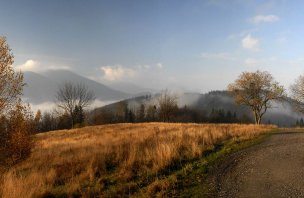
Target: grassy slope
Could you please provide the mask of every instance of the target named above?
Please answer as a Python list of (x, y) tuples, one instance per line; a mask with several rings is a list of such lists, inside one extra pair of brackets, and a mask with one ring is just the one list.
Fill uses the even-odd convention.
[(101, 194), (106, 197), (118, 195), (139, 197), (160, 196), (199, 196), (205, 193), (207, 188), (204, 182), (207, 174), (213, 163), (227, 154), (257, 142), (260, 135), (276, 129), (272, 126), (236, 125), (218, 125), (210, 124), (204, 125), (188, 124), (145, 123), (147, 124), (123, 124), (89, 127), (67, 131), (59, 131), (36, 135), (37, 143), (30, 158), (13, 168), (5, 174), (1, 188), (3, 197), (18, 197), (26, 195), (30, 197), (37, 197), (45, 195), (60, 196), (96, 196)]
[(204, 157), (185, 164), (183, 169), (177, 171), (170, 176), (175, 175), (177, 179), (176, 184), (176, 189), (170, 189), (168, 193), (171, 194), (171, 193), (178, 197), (203, 197), (207, 195), (210, 189), (206, 180), (210, 172), (215, 166), (218, 163), (225, 159), (228, 155), (259, 143), (270, 135), (268, 134), (262, 134), (258, 136), (251, 139), (240, 141), (229, 140), (224, 142), (208, 152), (205, 153)]

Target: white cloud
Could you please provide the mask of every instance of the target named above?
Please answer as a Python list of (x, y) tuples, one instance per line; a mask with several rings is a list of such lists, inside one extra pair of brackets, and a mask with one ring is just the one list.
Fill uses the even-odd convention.
[(127, 77), (127, 78), (132, 77), (136, 74), (136, 71), (134, 69), (126, 68), (123, 67), (119, 65), (115, 66), (102, 66), (100, 69), (104, 72), (103, 79), (111, 81), (120, 80)]
[(264, 22), (269, 22), (267, 23), (274, 22), (275, 22), (279, 20), (279, 17), (275, 15), (258, 15), (254, 16), (251, 20), (252, 22), (256, 24)]
[(202, 58), (209, 59), (214, 59), (229, 60), (235, 60), (235, 56), (234, 58), (231, 54), (224, 52), (220, 52), (222, 53), (203, 53), (201, 54)]
[(163, 64), (161, 63), (157, 63), (156, 66), (160, 69), (164, 68), (163, 67)]
[(244, 63), (248, 66), (255, 66), (260, 64), (262, 62), (260, 60), (253, 58), (248, 58), (246, 59), (245, 59)]
[(40, 63), (41, 62), (34, 60), (30, 59), (25, 62), (25, 63), (15, 66), (16, 69), (19, 70), (23, 71), (23, 72), (27, 71), (38, 72), (52, 69), (56, 70), (57, 69), (64, 69), (69, 70), (70, 68), (69, 66), (63, 65), (44, 65)]
[(35, 104), (29, 103), (30, 106), (32, 111), (35, 113), (36, 112), (39, 110), (41, 110), (43, 112), (51, 112), (54, 108), (55, 110), (56, 104), (52, 102), (43, 102), (45, 103)]
[(100, 67), (100, 69), (103, 73), (102, 79), (104, 80), (111, 81), (123, 81), (141, 77), (150, 73), (150, 75), (157, 73), (163, 69), (163, 65), (162, 63), (158, 63), (154, 65), (138, 65), (134, 67), (125, 67), (121, 65), (109, 66), (104, 66)]
[(25, 71), (34, 71), (38, 69), (39, 69), (38, 64), (39, 64), (38, 62), (31, 59), (28, 60), (23, 64), (16, 66), (17, 71), (18, 70)]
[(271, 57), (267, 58), (248, 58), (244, 60), (245, 65), (250, 66), (264, 66), (262, 67), (268, 66), (272, 66), (277, 60), (277, 58), (275, 57)]
[(259, 49), (259, 41), (258, 39), (253, 37), (249, 34), (247, 36), (242, 39), (241, 44), (242, 42), (242, 47), (246, 49), (254, 51), (258, 51)]
[(170, 76), (165, 69), (165, 65), (159, 62), (160, 63), (148, 64), (140, 64), (131, 66), (127, 66), (119, 64), (115, 65), (108, 65), (97, 68), (98, 73), (91, 74), (89, 77), (90, 79), (106, 84), (125, 83), (129, 83), (137, 85), (148, 88), (153, 87), (153, 88), (164, 87), (164, 88), (173, 81)]

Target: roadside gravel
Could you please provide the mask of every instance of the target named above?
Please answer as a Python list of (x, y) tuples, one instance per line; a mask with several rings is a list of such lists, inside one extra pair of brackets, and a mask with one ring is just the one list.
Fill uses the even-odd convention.
[(223, 197), (228, 198), (245, 197), (252, 198), (275, 197), (304, 197), (304, 133), (281, 133), (279, 134), (274, 134), (267, 138), (264, 142), (229, 156), (220, 163), (214, 170), (210, 177), (211, 189), (207, 197)]

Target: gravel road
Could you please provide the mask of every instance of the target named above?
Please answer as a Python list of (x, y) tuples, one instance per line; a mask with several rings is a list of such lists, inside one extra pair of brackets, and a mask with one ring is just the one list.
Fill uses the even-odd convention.
[(210, 180), (213, 190), (209, 197), (234, 197), (262, 198), (265, 197), (304, 197), (304, 133), (282, 133), (272, 135), (263, 142), (259, 144), (234, 154), (230, 156), (218, 165)]

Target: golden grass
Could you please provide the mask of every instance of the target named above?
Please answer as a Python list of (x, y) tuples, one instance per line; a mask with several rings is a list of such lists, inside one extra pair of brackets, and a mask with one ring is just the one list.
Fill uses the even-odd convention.
[(249, 139), (259, 134), (273, 130), (275, 126), (265, 126), (230, 124), (181, 124), (159, 123), (146, 123), (142, 124), (123, 124), (96, 126), (70, 130), (55, 131), (36, 135), (36, 144), (30, 158), (12, 168), (3, 175), (1, 186), (1, 193), (3, 198), (32, 197), (40, 197), (53, 194), (70, 196), (75, 195), (84, 197), (103, 196), (109, 196), (114, 194), (129, 195), (140, 187), (131, 181), (141, 180), (146, 185), (152, 184), (147, 190), (153, 192), (152, 187), (158, 185), (157, 175), (161, 174), (186, 160), (201, 157), (204, 151), (213, 147), (217, 143), (229, 139)]

